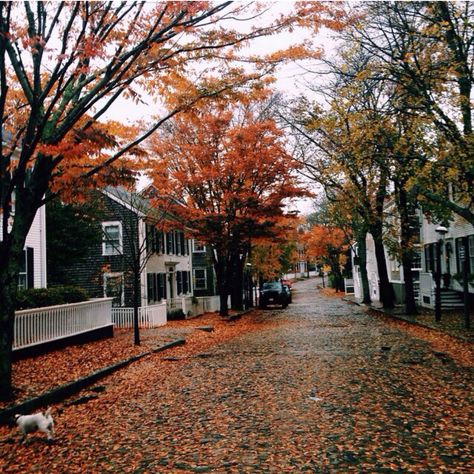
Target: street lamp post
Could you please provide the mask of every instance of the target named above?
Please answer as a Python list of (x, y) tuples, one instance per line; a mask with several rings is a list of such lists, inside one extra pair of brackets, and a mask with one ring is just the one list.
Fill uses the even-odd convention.
[(250, 307), (254, 307), (253, 294), (253, 281), (252, 264), (249, 262), (246, 263), (247, 277), (247, 286), (246, 291), (248, 296), (247, 297), (248, 306)]
[(441, 272), (442, 274), (441, 265), (441, 248), (443, 241), (444, 235), (449, 231), (446, 227), (439, 225), (435, 230), (439, 236), (436, 246), (436, 261), (435, 282), (435, 321), (438, 322), (441, 320)]

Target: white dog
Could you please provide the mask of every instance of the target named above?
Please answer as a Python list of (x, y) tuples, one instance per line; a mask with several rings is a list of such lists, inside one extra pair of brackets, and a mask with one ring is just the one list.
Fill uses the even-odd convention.
[(51, 408), (48, 408), (44, 414), (41, 412), (35, 414), (27, 415), (15, 415), (15, 421), (19, 428), (22, 433), (22, 441), (26, 440), (26, 435), (32, 432), (39, 431), (45, 433), (47, 436), (47, 440), (53, 440), (54, 430), (54, 423), (53, 419), (51, 415)]

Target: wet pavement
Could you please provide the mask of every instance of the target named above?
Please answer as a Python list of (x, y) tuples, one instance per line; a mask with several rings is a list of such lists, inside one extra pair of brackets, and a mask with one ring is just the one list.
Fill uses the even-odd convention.
[[(62, 429), (63, 442), (53, 447), (55, 461), (38, 461), (37, 472), (111, 472), (189, 473), (198, 472), (223, 473), (386, 473), (462, 473), (474, 472), (473, 449), (473, 368), (432, 347), (429, 343), (380, 318), (368, 315), (362, 308), (335, 298), (326, 297), (316, 290), (315, 279), (295, 283), (293, 302), (288, 308), (257, 312), (253, 317), (273, 322), (257, 332), (248, 333), (189, 357), (167, 357), (156, 355), (134, 365), (106, 381), (107, 391), (93, 404), (66, 408), (74, 411), (69, 421), (65, 412)], [(89, 464), (83, 464), (85, 450), (89, 453)], [(44, 450), (36, 449), (36, 456), (44, 455)]]

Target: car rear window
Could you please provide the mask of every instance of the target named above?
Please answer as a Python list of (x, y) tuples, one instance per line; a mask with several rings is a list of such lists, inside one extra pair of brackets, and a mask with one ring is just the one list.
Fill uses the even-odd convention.
[(281, 283), (277, 282), (267, 282), (263, 284), (263, 289), (274, 289), (279, 290), (281, 287)]

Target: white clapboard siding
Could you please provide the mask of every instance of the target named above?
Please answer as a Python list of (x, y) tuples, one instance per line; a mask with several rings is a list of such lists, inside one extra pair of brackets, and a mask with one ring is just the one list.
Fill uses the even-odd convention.
[[(138, 311), (139, 327), (144, 328), (158, 327), (166, 324), (167, 320), (167, 315), (166, 300), (158, 304), (149, 306), (139, 307)], [(112, 320), (115, 326), (119, 328), (129, 328), (133, 327), (133, 315), (134, 309), (131, 307), (114, 307), (112, 310)]]
[(112, 298), (101, 298), (83, 302), (17, 311), (15, 313), (13, 350), (60, 339), (103, 327), (112, 324), (111, 313)]

